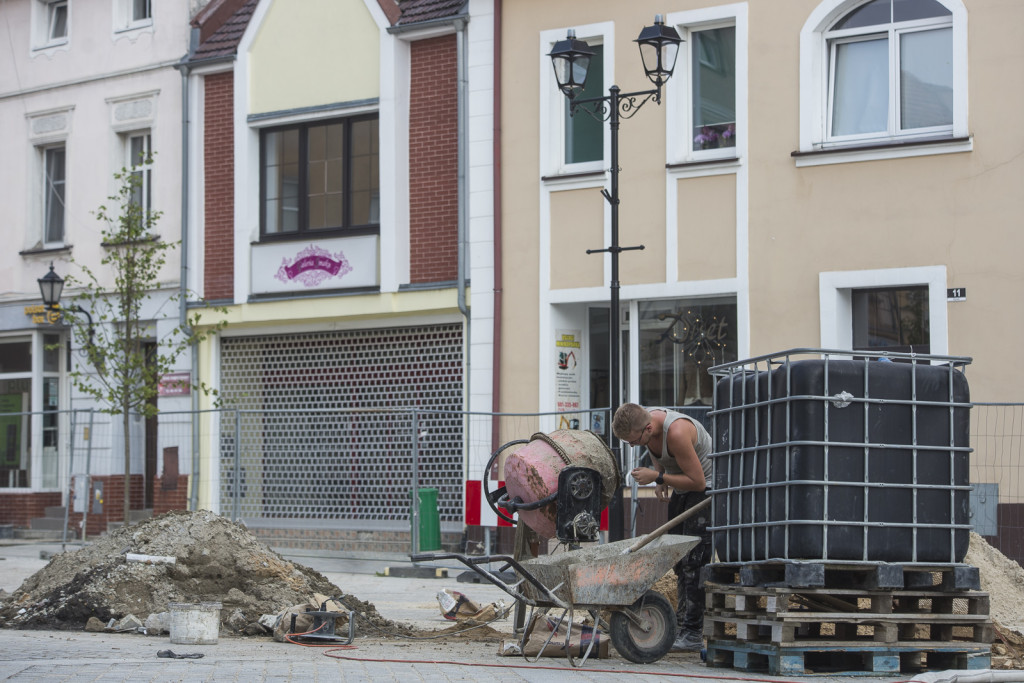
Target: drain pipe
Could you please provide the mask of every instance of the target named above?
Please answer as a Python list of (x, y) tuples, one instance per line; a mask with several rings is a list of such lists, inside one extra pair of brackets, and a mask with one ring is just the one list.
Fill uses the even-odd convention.
[[(493, 29), (494, 38), (493, 73), (493, 122), (492, 145), (493, 211), (493, 325), (492, 352), (492, 414), (500, 412), (502, 339), (501, 334), (503, 284), (502, 249), (501, 140), (501, 98), (502, 86), (501, 75), (502, 0), (494, 0)], [(492, 442), (491, 453), (495, 452), (501, 444), (497, 417), (492, 417)]]
[[(465, 17), (460, 17), (455, 21), (457, 54), (457, 237), (458, 244), (457, 255), (457, 271), (458, 307), (465, 320), (465, 342), (467, 347), (471, 338), (470, 333), (471, 319), (466, 300), (468, 226), (467, 150), (468, 122), (467, 110), (468, 72), (468, 33), (466, 29), (467, 22)], [(471, 393), (469, 389), (470, 367), (471, 354), (467, 352), (465, 356), (464, 376), (466, 377), (466, 389), (463, 406), (467, 408)]]
[[(179, 306), (179, 325), (185, 331), (188, 318), (187, 312), (188, 294), (189, 207), (190, 157), (189, 151), (190, 137), (190, 72), (188, 60), (198, 46), (199, 28), (193, 27), (191, 31), (189, 51), (182, 59), (177, 66), (182, 76), (182, 115), (181, 206), (181, 252)], [(198, 403), (197, 391), (190, 391), (192, 432), (190, 489), (189, 510), (198, 509), (199, 454)], [(191, 380), (194, 384), (198, 376), (198, 345), (194, 342), (190, 346)]]

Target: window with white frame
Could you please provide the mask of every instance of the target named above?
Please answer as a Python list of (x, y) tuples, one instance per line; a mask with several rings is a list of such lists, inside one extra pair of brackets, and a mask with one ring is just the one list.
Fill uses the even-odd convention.
[(902, 352), (930, 353), (929, 291), (927, 286), (876, 287), (851, 290), (853, 350), (876, 350), (882, 348), (893, 351)]
[[(596, 118), (581, 109), (572, 112), (568, 98), (564, 98), (564, 163), (567, 165), (599, 161), (604, 158), (603, 131), (603, 121)], [(603, 96), (603, 75), (604, 71), (603, 44), (589, 45), (594, 53), (590, 60), (586, 84), (576, 99), (583, 99)]]
[(736, 147), (736, 95), (735, 26), (722, 27), (689, 30), (691, 101), (691, 134), (692, 152)]
[(127, 155), (127, 168), (130, 169), (133, 184), (131, 202), (141, 207), (143, 215), (148, 214), (152, 207), (152, 184), (153, 162), (151, 144), (151, 136), (149, 132), (141, 132), (128, 135), (126, 147)]
[(746, 68), (746, 4), (738, 3), (669, 14), (668, 22), (675, 26), (684, 40), (674, 75), (669, 82), (667, 101), (669, 160), (682, 162), (734, 158), (740, 155), (740, 148), (744, 147)]
[(69, 12), (69, 0), (34, 0), (33, 7), (33, 21), (34, 49), (42, 49), (67, 43), (70, 31)]
[(826, 0), (814, 12), (802, 31), (801, 62), (801, 151), (819, 147), (911, 141), (919, 139), (963, 137), (966, 133), (966, 13), (960, 0)]
[(120, 30), (129, 30), (152, 25), (152, 0), (114, 0), (115, 6), (115, 11), (116, 28)]
[(948, 321), (946, 299), (946, 266), (919, 266), (913, 267), (857, 271), (834, 271), (819, 273), (819, 287), (822, 348), (839, 349), (871, 349), (886, 348), (897, 351), (910, 351), (942, 355), (948, 353)]
[[(564, 28), (541, 32), (541, 57), (542, 75), (540, 80), (542, 111), (541, 147), (544, 155), (544, 174), (556, 175), (598, 172), (605, 170), (605, 122), (598, 117), (604, 112), (599, 103), (576, 107), (575, 112), (570, 113), (569, 101), (558, 88), (549, 54), (556, 41), (565, 40), (568, 29)], [(613, 77), (612, 68), (614, 57), (611, 41), (612, 25), (603, 23), (576, 27), (577, 40), (585, 41), (594, 54), (591, 58), (584, 90), (577, 96), (576, 100), (605, 97)]]
[(42, 180), (43, 194), (43, 242), (45, 246), (52, 246), (63, 245), (65, 236), (65, 218), (66, 150), (63, 144), (42, 149), (43, 165), (43, 176)]

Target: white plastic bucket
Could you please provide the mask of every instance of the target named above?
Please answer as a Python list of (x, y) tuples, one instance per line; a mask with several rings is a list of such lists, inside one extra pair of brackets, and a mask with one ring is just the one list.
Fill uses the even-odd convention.
[(200, 645), (217, 643), (219, 633), (220, 613), (223, 604), (219, 602), (204, 602), (202, 603), (169, 603), (170, 619), (169, 631), (171, 643)]

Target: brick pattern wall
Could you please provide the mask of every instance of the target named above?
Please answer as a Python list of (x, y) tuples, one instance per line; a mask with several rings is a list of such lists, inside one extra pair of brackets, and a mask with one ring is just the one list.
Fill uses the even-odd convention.
[(0, 493), (0, 524), (11, 524), (18, 528), (28, 528), (33, 518), (44, 517), (46, 507), (61, 506), (62, 494), (59, 492), (6, 492)]
[[(122, 522), (124, 518), (123, 511), (124, 478), (122, 474), (105, 476), (93, 476), (91, 480), (95, 491), (97, 483), (103, 486), (103, 512), (98, 514), (93, 512), (91, 495), (88, 496), (89, 511), (87, 516), (73, 511), (68, 512), (68, 530), (71, 537), (80, 538), (83, 518), (87, 519), (87, 535), (94, 536), (107, 532), (109, 522)], [(142, 474), (131, 475), (130, 488), (130, 509), (135, 510), (142, 510), (144, 498), (144, 478)], [(60, 494), (55, 494), (57, 498), (55, 505), (60, 505)]]
[(455, 36), (443, 36), (413, 43), (411, 51), (411, 87), (409, 144), (410, 176), (410, 283), (446, 282), (457, 279), (458, 243), (457, 131), (457, 73)]
[(234, 191), (233, 106), (233, 74), (229, 72), (205, 77), (204, 130), (205, 240), (204, 259), (204, 294), (208, 300), (223, 300), (233, 298), (233, 284), (234, 218), (233, 213)]
[(153, 515), (157, 516), (173, 510), (188, 510), (188, 475), (177, 475), (175, 484), (165, 488), (164, 483), (164, 478), (155, 478), (154, 485)]

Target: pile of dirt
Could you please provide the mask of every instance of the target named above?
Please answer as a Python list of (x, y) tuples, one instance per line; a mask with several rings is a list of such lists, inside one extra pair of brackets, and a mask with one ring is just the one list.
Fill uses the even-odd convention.
[[(42, 569), (27, 579), (14, 593), (0, 600), (0, 626), (16, 628), (82, 629), (93, 616), (105, 624), (133, 615), (143, 624), (152, 615), (167, 614), (169, 603), (222, 602), (221, 621), (226, 633), (265, 635), (268, 631), (258, 622), (263, 615), (275, 615), (318, 594), (342, 598), (348, 609), (357, 611), (357, 632), (375, 635), (411, 633), (411, 628), (382, 618), (373, 605), (350, 596), (315, 570), (289, 561), (263, 544), (244, 527), (206, 510), (193, 512), (174, 511), (110, 533), (75, 551), (58, 554)], [(174, 558), (173, 564), (160, 558)]]

